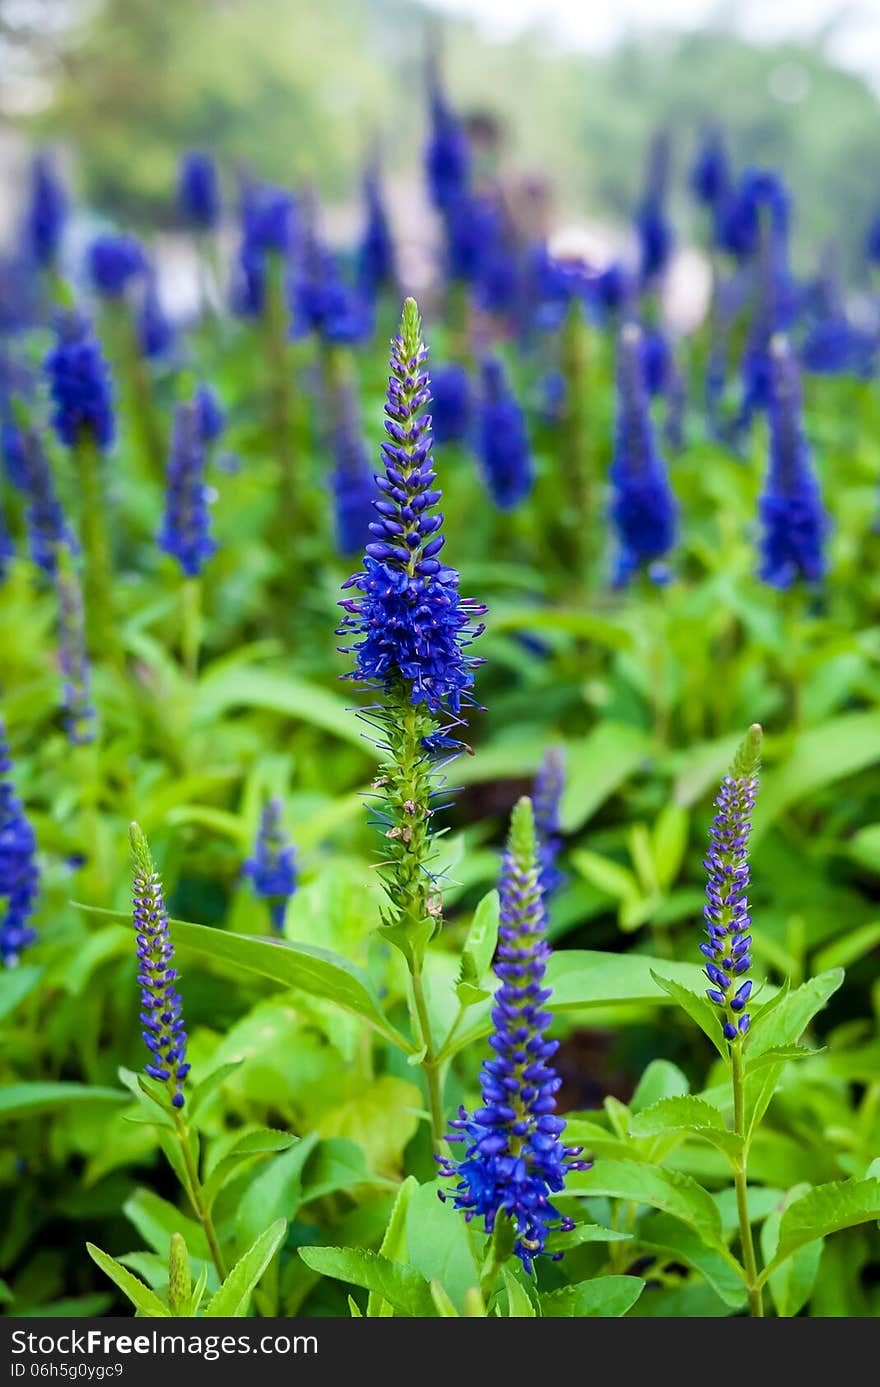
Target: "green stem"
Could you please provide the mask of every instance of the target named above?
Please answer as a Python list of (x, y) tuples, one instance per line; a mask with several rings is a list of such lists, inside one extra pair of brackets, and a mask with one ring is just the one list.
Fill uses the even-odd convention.
[(202, 584), (199, 575), (184, 579), (181, 594), (181, 656), (185, 672), (190, 681), (195, 682), (197, 678), (202, 629)]
[(287, 313), (284, 289), (283, 266), (279, 256), (269, 256), (266, 280), (266, 296), (263, 323), (263, 337), (269, 377), (269, 406), (271, 435), (278, 459), (280, 472), (280, 519), (288, 552), (299, 527), (299, 504), (296, 449), (294, 439), (294, 402), (292, 368), (287, 347)]
[(744, 1081), (742, 1059), (742, 1043), (738, 1040), (731, 1046), (731, 1070), (734, 1106), (734, 1131), (743, 1139), (743, 1146), (734, 1166), (734, 1180), (738, 1213), (743, 1263), (746, 1274), (750, 1312), (753, 1317), (763, 1317), (763, 1299), (759, 1282), (751, 1227), (748, 1210), (747, 1185), (747, 1170), (748, 1144), (746, 1140), (744, 1105)]
[(574, 500), (573, 531), (574, 555), (577, 566), (577, 576), (581, 583), (585, 582), (590, 545), (591, 491), (591, 469), (587, 412), (587, 398), (589, 359), (589, 330), (579, 303), (574, 302), (563, 326), (561, 345), (561, 366), (565, 385), (564, 408), (564, 434), (567, 459), (566, 472), (571, 481), (572, 495)]
[(226, 1278), (226, 1269), (215, 1231), (211, 1214), (205, 1203), (201, 1184), (189, 1143), (187, 1126), (176, 1109), (174, 1119), (181, 1154), (189, 1185), (188, 1192), (194, 1211), (205, 1234), (211, 1254), (212, 1260), (222, 1283)]
[(437, 1154), (441, 1154), (444, 1144), (445, 1128), (440, 1063), (436, 1052), (428, 1007), (423, 985), (421, 969), (411, 968), (411, 975), (414, 1006), (424, 1052), (421, 1063), (427, 1087), (433, 1151)]
[(512, 1254), (516, 1238), (515, 1229), (512, 1221), (505, 1213), (498, 1211), (481, 1277), (480, 1291), (482, 1296), (487, 1305), (494, 1290), (498, 1274)]
[(112, 582), (113, 577), (101, 474), (101, 455), (96, 442), (89, 430), (81, 430), (74, 449), (81, 499), (81, 531), (86, 560), (84, 577), (87, 635), (90, 655), (107, 654), (116, 644), (111, 608)]

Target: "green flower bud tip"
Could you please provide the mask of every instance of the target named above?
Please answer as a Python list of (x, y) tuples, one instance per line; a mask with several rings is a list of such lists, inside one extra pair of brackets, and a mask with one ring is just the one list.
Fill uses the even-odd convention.
[(755, 723), (749, 729), (745, 737), (739, 746), (733, 760), (731, 774), (734, 779), (742, 779), (749, 778), (757, 774), (760, 768), (763, 731), (760, 724)]
[(169, 1304), (172, 1309), (179, 1312), (187, 1305), (191, 1294), (191, 1280), (189, 1256), (184, 1238), (180, 1233), (176, 1232), (171, 1235), (169, 1258)]
[(135, 868), (147, 876), (151, 875), (155, 870), (147, 839), (140, 826), (136, 821), (132, 821), (129, 828), (129, 837)]

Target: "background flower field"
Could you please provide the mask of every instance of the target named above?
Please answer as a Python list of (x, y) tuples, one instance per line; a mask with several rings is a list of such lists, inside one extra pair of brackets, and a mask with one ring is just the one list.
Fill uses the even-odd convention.
[[(570, 124), (550, 174), (474, 94), (474, 35), (453, 23), (446, 39), (403, 5), (393, 83), (338, 40), (371, 127), (320, 128), (317, 81), (261, 86), (238, 128), (203, 59), (194, 107), (176, 95), (181, 32), (201, 32), (204, 5), (184, 4), (152, 37), (170, 56), (148, 111), (104, 84), (151, 22), (153, 7), (109, 2), (72, 31), (66, 71), (25, 35), (20, 82), (52, 76), (53, 100), (14, 128), (8, 234), (0, 260), (0, 955), (0, 1298), (8, 1314), (519, 1315), (733, 1316), (755, 1308), (732, 1172), (746, 1172), (728, 1076), (737, 1054), (746, 1062), (748, 1206), (767, 1314), (862, 1317), (880, 1314), (880, 914), (880, 431), (877, 195), (855, 151), (835, 145), (836, 206), (779, 113), (725, 124), (699, 93), (620, 122), (623, 159), (593, 142), (577, 175)], [(514, 1255), (453, 1206), (444, 1126), (485, 1099), (492, 976), (516, 928), (543, 937), (545, 910), (557, 1104), (570, 1148), (549, 1258)], [(751, 1035), (703, 934), (706, 881), (726, 880), (707, 846), (719, 787), (751, 725), (764, 729), (750, 844)], [(815, 78), (878, 119), (870, 90), (814, 52), (796, 58)], [(162, 885), (179, 979), (156, 983), (161, 949)], [(504, 864), (500, 953), (497, 890), (512, 809), (532, 796), (538, 845), (519, 807)], [(534, 70), (563, 84), (575, 59), (539, 54)], [(516, 44), (487, 50), (504, 78), (525, 60)], [(228, 74), (261, 75), (268, 58), (257, 36), (249, 69), (230, 55)], [(428, 598), (413, 629), (401, 564)], [(377, 5), (367, 28), (378, 48), (397, 11)], [(249, 16), (240, 4), (223, 17), (224, 53)], [(704, 995), (720, 986), (729, 1035)], [(730, 40), (729, 62), (766, 61)], [(324, 33), (302, 13), (304, 47)]]

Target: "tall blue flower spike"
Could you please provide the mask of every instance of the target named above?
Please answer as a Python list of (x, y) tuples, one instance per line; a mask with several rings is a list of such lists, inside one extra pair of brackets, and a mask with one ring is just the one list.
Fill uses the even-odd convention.
[(545, 1036), (553, 1016), (545, 1008), (552, 991), (544, 985), (549, 954), (531, 801), (523, 797), (515, 807), (501, 876), (499, 941), (493, 968), (499, 981), (492, 1012), (491, 1058), (484, 1062), (481, 1073), (482, 1105), (471, 1114), (462, 1106), (447, 1139), (452, 1145), (464, 1145), (464, 1154), (438, 1158), (441, 1178), (456, 1182), (452, 1191), (439, 1196), (464, 1212), (466, 1220), (482, 1218), (485, 1231), (491, 1234), (499, 1217), (509, 1218), (515, 1238), (514, 1251), (529, 1274), (537, 1257), (546, 1253), (551, 1232), (572, 1230), (573, 1220), (560, 1215), (551, 1198), (564, 1190), (567, 1172), (588, 1168), (580, 1158), (581, 1148), (563, 1145), (564, 1120), (555, 1115), (556, 1094), (562, 1082), (550, 1062), (559, 1044)]
[(250, 183), (243, 187), (241, 205), (241, 237), (238, 254), (237, 275), (233, 290), (234, 309), (243, 316), (258, 316), (263, 313), (266, 297), (267, 256), (275, 256), (285, 261), (293, 249), (296, 227), (296, 202), (292, 194), (283, 189), (264, 184)]
[(471, 153), (468, 138), (462, 123), (450, 107), (440, 85), (436, 70), (429, 73), (430, 118), (431, 126), (429, 139), (425, 152), (425, 171), (431, 202), (440, 213), (447, 214), (468, 190), (471, 168)]
[(432, 428), (434, 444), (443, 445), (452, 442), (461, 442), (466, 438), (470, 427), (473, 403), (470, 378), (466, 367), (458, 362), (450, 362), (434, 369), (431, 379)]
[(56, 343), (45, 358), (45, 366), (53, 407), (51, 422), (61, 442), (73, 449), (84, 435), (90, 435), (100, 450), (109, 449), (116, 433), (109, 370), (88, 317), (73, 310), (59, 312), (56, 317)]
[(295, 852), (282, 827), (283, 804), (280, 798), (274, 797), (263, 806), (253, 854), (244, 864), (242, 871), (250, 879), (256, 894), (267, 901), (273, 929), (278, 933), (282, 933), (287, 903), (297, 890), (298, 880)]
[(703, 865), (707, 873), (706, 902), (704, 913), (708, 941), (699, 946), (706, 961), (705, 970), (710, 984), (706, 994), (722, 1013), (724, 1038), (730, 1042), (738, 1041), (749, 1029), (750, 1017), (746, 1008), (753, 989), (752, 980), (747, 976), (751, 967), (751, 921), (748, 898), (750, 876), (748, 846), (752, 814), (757, 794), (762, 728), (755, 723), (738, 749), (729, 774), (724, 777), (715, 804), (716, 812), (710, 827), (708, 854)]
[(635, 217), (635, 223), (640, 249), (639, 273), (643, 284), (649, 284), (658, 279), (667, 267), (674, 245), (674, 235), (666, 209), (670, 169), (670, 141), (667, 132), (659, 131), (654, 137), (649, 148), (644, 187)]
[(21, 951), (36, 941), (36, 931), (30, 923), (38, 896), (40, 876), (36, 858), (36, 837), (11, 780), (12, 764), (4, 725), (0, 720), (0, 959), (6, 967), (14, 967), (19, 961)]
[[(383, 827), (385, 850), (380, 871), (386, 898), (382, 935), (403, 952), (413, 973), (418, 973), (426, 945), (441, 925), (442, 904), (432, 863), (434, 853), (432, 829), (440, 789), (434, 770), (468, 747), (455, 735), (464, 722), (463, 708), (473, 702), (474, 669), (481, 661), (467, 652), (484, 627), (474, 621), (486, 612), (484, 605), (459, 595), (459, 573), (441, 563), (443, 517), (437, 507), (441, 499), (432, 457), (431, 420), (427, 408), (431, 393), (416, 301), (406, 299), (399, 333), (393, 343), (385, 413), (384, 474), (375, 476), (377, 492), (363, 568), (342, 586), (356, 593), (341, 600), (345, 615), (338, 632), (348, 641), (342, 651), (354, 657), (354, 668), (346, 675), (375, 690), (375, 703), (361, 715), (378, 731), (385, 756), (376, 782), (375, 820)], [(438, 1141), (443, 1126), (437, 1086), (431, 1093), (433, 1133)]]
[(814, 583), (821, 581), (826, 571), (825, 544), (829, 526), (809, 448), (803, 432), (801, 391), (797, 364), (786, 338), (777, 335), (771, 342), (770, 423), (770, 459), (766, 484), (759, 503), (761, 526), (759, 577), (772, 586), (785, 590), (798, 580)]
[(675, 544), (677, 508), (663, 460), (658, 451), (646, 393), (641, 348), (641, 332), (635, 324), (626, 324), (619, 335), (617, 374), (617, 417), (612, 461), (609, 473), (612, 491), (609, 512), (616, 532), (618, 545), (614, 576), (615, 585), (625, 584), (638, 569), (645, 568), (654, 580), (662, 580), (666, 574), (656, 566)]
[(131, 282), (146, 271), (148, 262), (142, 245), (134, 235), (119, 233), (108, 233), (97, 236), (90, 244), (87, 251), (87, 265), (93, 287), (100, 296), (110, 299), (122, 298)]
[(482, 393), (480, 401), (478, 445), (483, 474), (492, 499), (499, 510), (513, 509), (528, 497), (534, 481), (533, 465), (524, 412), (512, 392), (500, 361), (491, 357), (484, 362), (482, 370)]
[(212, 156), (204, 151), (190, 150), (181, 157), (178, 172), (177, 197), (178, 208), (184, 220), (195, 230), (202, 232), (212, 230), (218, 225), (222, 211), (220, 183), (216, 164)]
[(562, 747), (552, 746), (547, 749), (535, 778), (532, 795), (539, 864), (539, 881), (545, 903), (566, 879), (556, 864), (562, 847), (560, 815), (561, 800), (565, 787), (565, 756)]
[(441, 497), (431, 454), (430, 416), (425, 412), (431, 395), (425, 364), (428, 352), (421, 339), (421, 320), (414, 299), (406, 300), (400, 331), (393, 344), (385, 425), (389, 440), (383, 444), (386, 476), (375, 479), (381, 495), (373, 502), (376, 518), (369, 527), (375, 539), (365, 547), (364, 569), (343, 585), (359, 594), (340, 603), (346, 612), (339, 634), (359, 637), (345, 652), (355, 656), (355, 668), (350, 677), (386, 691), (402, 682), (413, 705), (423, 704), (433, 715), (445, 708), (456, 716), (471, 692), (477, 661), (464, 651), (483, 626), (473, 627), (474, 618), (484, 614), (484, 605), (459, 596), (459, 574), (441, 563), (443, 515), (436, 509)]
[(26, 207), (24, 226), (25, 251), (32, 263), (42, 269), (52, 269), (57, 262), (68, 211), (67, 195), (49, 153), (42, 151), (35, 156), (31, 166), (29, 195)]
[(133, 922), (137, 938), (138, 980), (141, 990), (141, 1012), (142, 1036), (151, 1056), (144, 1070), (152, 1078), (166, 1085), (171, 1104), (177, 1110), (184, 1106), (183, 1084), (191, 1066), (186, 1061), (187, 1036), (182, 1011), (182, 1001), (178, 988), (179, 973), (174, 964), (174, 946), (171, 938), (161, 879), (153, 864), (146, 838), (138, 825), (134, 822), (129, 829), (134, 865), (133, 890)]
[(56, 488), (51, 466), (36, 429), (13, 424), (20, 442), (25, 469), (24, 486), (26, 501), (25, 517), (31, 558), (34, 564), (50, 576), (56, 572), (59, 546), (75, 547)]
[(731, 173), (729, 160), (722, 132), (716, 127), (710, 127), (704, 133), (690, 172), (689, 183), (695, 199), (716, 217), (731, 188)]
[(216, 552), (216, 542), (210, 534), (210, 505), (212, 493), (205, 480), (206, 455), (201, 413), (196, 403), (179, 402), (175, 408), (172, 439), (167, 471), (167, 484), (164, 517), (157, 539), (159, 549), (176, 559), (187, 578), (200, 575), (206, 561)]
[(358, 254), (359, 283), (366, 294), (372, 298), (380, 292), (393, 286), (396, 278), (394, 244), (377, 166), (373, 163), (367, 170), (364, 180), (365, 223)]
[(139, 344), (142, 355), (149, 360), (156, 360), (168, 356), (174, 347), (177, 335), (174, 325), (168, 316), (159, 296), (155, 275), (151, 273), (148, 277), (137, 315), (137, 331)]

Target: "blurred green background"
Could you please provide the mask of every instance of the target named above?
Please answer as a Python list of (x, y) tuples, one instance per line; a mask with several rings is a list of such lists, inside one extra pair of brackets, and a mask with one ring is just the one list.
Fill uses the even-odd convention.
[[(622, 4), (614, 43), (591, 53), (544, 28), (499, 36), (490, 24), (509, 8), (493, 0), (436, 8), (416, 0), (187, 0), (0, 0), (0, 135), (47, 137), (75, 150), (80, 191), (100, 210), (137, 222), (169, 217), (174, 164), (181, 146), (205, 143), (230, 167), (240, 163), (287, 184), (312, 178), (329, 201), (352, 197), (354, 176), (372, 140), (379, 139), (392, 178), (421, 191), (417, 160), (424, 129), (422, 73), (426, 48), (441, 49), (452, 98), (461, 109), (498, 118), (502, 160), (512, 176), (550, 178), (557, 214), (626, 214), (637, 194), (646, 139), (660, 123), (672, 129), (682, 172), (702, 122), (719, 121), (727, 128), (736, 160), (783, 166), (798, 207), (796, 253), (802, 258), (833, 232), (853, 264), (865, 224), (880, 192), (874, 154), (880, 143), (880, 107), (870, 80), (870, 44), (863, 42), (862, 71), (835, 66), (841, 31), (859, 57), (860, 30), (846, 28), (855, 11), (826, 0), (761, 7), (777, 18), (772, 34), (748, 38), (718, 24), (693, 32), (680, 27), (688, 11), (698, 20), (712, 9), (675, 0)], [(614, 6), (552, 0), (514, 5), (513, 12), (552, 20), (589, 10), (606, 28)], [(747, 3), (717, 11), (728, 25), (751, 8)], [(627, 31), (626, 18), (651, 17)], [(688, 212), (680, 179), (681, 216)], [(816, 19), (810, 35), (803, 18)]]

